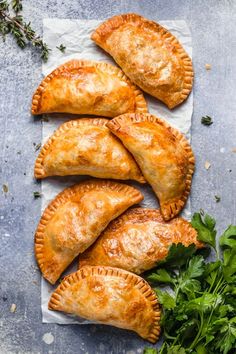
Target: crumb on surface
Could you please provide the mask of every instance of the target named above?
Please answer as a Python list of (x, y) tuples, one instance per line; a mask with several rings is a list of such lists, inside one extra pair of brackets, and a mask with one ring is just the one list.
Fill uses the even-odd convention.
[(207, 160), (206, 159), (204, 166), (207, 171), (211, 166), (211, 163)]
[(206, 71), (207, 70), (211, 70), (211, 64), (207, 64), (209, 63), (205, 64)]
[(45, 333), (42, 338), (42, 339), (45, 343), (49, 345), (53, 343), (54, 341), (54, 335), (53, 337), (52, 333), (48, 332), (50, 333)]
[(4, 193), (8, 193), (9, 189), (7, 184), (3, 184), (2, 189)]
[(13, 313), (17, 312), (16, 311), (16, 307), (17, 308), (16, 304), (13, 303), (10, 308), (10, 312)]

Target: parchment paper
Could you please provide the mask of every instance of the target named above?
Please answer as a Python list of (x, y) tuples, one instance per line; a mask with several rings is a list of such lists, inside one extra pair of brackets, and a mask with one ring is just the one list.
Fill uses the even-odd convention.
[[(113, 60), (90, 40), (90, 36), (92, 32), (102, 21), (94, 20), (45, 19), (43, 20), (44, 35), (44, 40), (52, 50), (50, 54), (48, 62), (44, 63), (42, 67), (43, 75), (47, 75), (59, 65), (73, 58), (105, 61), (115, 64)], [(146, 96), (150, 112), (166, 120), (190, 138), (191, 118), (193, 110), (193, 97), (192, 93), (184, 104), (171, 111), (157, 100)], [(73, 323), (84, 324), (91, 322), (53, 311), (49, 311), (47, 307), (50, 296), (56, 286), (52, 286), (42, 278), (41, 289), (41, 297), (42, 319), (43, 323), (50, 323), (69, 324)], [(42, 181), (42, 212), (53, 198), (62, 190), (66, 187), (87, 178), (75, 176), (76, 177), (49, 178)], [(191, 33), (185, 21), (159, 21), (159, 23), (171, 31), (180, 41), (190, 56), (192, 57), (192, 52)], [(70, 115), (65, 114), (51, 117), (47, 114), (48, 122), (43, 122), (42, 145), (60, 124), (75, 117)], [(158, 202), (149, 186), (142, 186), (136, 183), (131, 182), (131, 184), (140, 189), (144, 195), (144, 201), (140, 204), (144, 207), (157, 208)], [(182, 214), (186, 218), (190, 218), (190, 202), (189, 200)], [(61, 53), (56, 47), (61, 44), (65, 45), (66, 49), (65, 53)], [(67, 270), (67, 274), (76, 270), (76, 262)]]

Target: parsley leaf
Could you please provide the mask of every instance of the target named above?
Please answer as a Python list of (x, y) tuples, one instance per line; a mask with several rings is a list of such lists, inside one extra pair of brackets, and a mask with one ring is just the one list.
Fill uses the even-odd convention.
[(225, 231), (220, 238), (220, 246), (223, 248), (228, 247), (232, 249), (236, 249), (236, 226), (230, 225)]
[(189, 260), (188, 267), (185, 271), (181, 271), (179, 275), (179, 284), (178, 286), (184, 294), (186, 294), (189, 300), (195, 297), (193, 295), (194, 293), (195, 292), (200, 292), (201, 288), (201, 285), (199, 281), (195, 279), (199, 277), (203, 274), (204, 270), (204, 261), (202, 256), (196, 256)]
[(220, 238), (220, 245), (223, 250), (223, 271), (225, 279), (229, 282), (235, 281), (236, 279), (236, 226), (230, 225), (225, 231)]
[[(164, 341), (158, 353), (163, 354), (191, 353), (196, 354), (230, 354), (236, 346), (236, 226), (230, 225), (221, 236), (219, 242), (222, 252), (222, 256), (217, 252), (218, 260), (207, 263), (205, 258), (209, 256), (205, 252), (196, 254), (194, 244), (187, 248), (180, 244), (170, 246), (168, 255), (164, 261), (158, 264), (158, 268), (147, 277), (148, 281), (155, 284), (154, 290), (162, 307), (161, 325)], [(192, 219), (192, 225), (197, 230), (199, 240), (211, 246), (206, 250), (216, 249), (216, 238), (215, 219), (209, 215), (202, 212), (195, 213)], [(165, 286), (162, 291), (156, 286)]]
[(167, 264), (173, 267), (178, 266), (180, 266), (186, 263), (189, 258), (193, 255), (196, 250), (196, 248), (194, 244), (189, 245), (191, 246), (185, 247), (183, 244), (179, 243), (177, 244), (173, 244), (170, 246), (168, 254), (165, 260), (159, 262), (159, 265), (162, 265)]
[(191, 313), (194, 311), (196, 311), (201, 314), (204, 313), (209, 313), (209, 311), (210, 311), (220, 303), (221, 303), (222, 299), (220, 295), (216, 294), (205, 293), (200, 297), (196, 298), (188, 302), (185, 306), (185, 310), (187, 313)]
[(220, 333), (220, 336), (216, 337), (216, 339), (215, 348), (220, 350), (221, 353), (226, 354), (233, 348), (235, 349), (236, 341), (236, 317), (233, 318), (229, 320), (226, 316), (225, 318), (220, 319), (215, 321), (212, 326), (211, 332), (216, 333)]
[(158, 301), (163, 305), (165, 309), (170, 310), (168, 309), (173, 309), (175, 306), (175, 299), (166, 291), (162, 291), (159, 289), (154, 289), (158, 297)]
[(171, 275), (167, 270), (163, 269), (157, 269), (155, 272), (148, 276), (147, 275), (147, 280), (154, 283), (156, 282), (170, 284), (174, 284), (175, 282), (173, 278), (173, 274), (171, 277)]
[(177, 346), (172, 346), (167, 349), (167, 354), (185, 354), (187, 353), (183, 347), (182, 349), (180, 345), (175, 345)]
[(206, 214), (203, 219), (202, 215), (199, 213), (194, 213), (194, 214), (191, 221), (192, 226), (197, 230), (198, 234), (198, 240), (210, 245), (211, 246), (215, 249), (216, 249), (216, 234), (215, 225), (216, 223), (214, 219), (210, 215)]
[(145, 348), (143, 352), (143, 354), (158, 354), (158, 351), (154, 348)]
[(196, 256), (191, 259), (190, 259), (187, 271), (186, 270), (186, 275), (190, 278), (196, 278), (202, 275), (204, 271), (204, 260), (202, 256)]
[(219, 259), (218, 261), (209, 263), (205, 265), (205, 270), (203, 276), (204, 279), (207, 284), (211, 286), (209, 287), (213, 288), (214, 285), (219, 277), (222, 275), (221, 262)]

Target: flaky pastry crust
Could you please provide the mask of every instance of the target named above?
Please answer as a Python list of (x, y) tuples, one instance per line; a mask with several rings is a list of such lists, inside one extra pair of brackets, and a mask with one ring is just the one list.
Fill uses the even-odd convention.
[(129, 210), (119, 217), (110, 223), (97, 240), (92, 246), (79, 256), (79, 267), (100, 265), (105, 266), (110, 266), (124, 269), (133, 273), (140, 274), (156, 266), (159, 262), (164, 260), (168, 254), (169, 249), (171, 245), (180, 243), (187, 247), (192, 244), (199, 248), (203, 247), (203, 244), (197, 240), (197, 233), (190, 223), (182, 218), (178, 217), (167, 222), (163, 218), (160, 211), (155, 209), (134, 208)]
[(92, 40), (112, 56), (117, 63), (131, 80), (144, 91), (164, 102), (169, 108), (173, 108), (183, 102), (188, 96), (192, 89), (193, 79), (193, 72), (192, 61), (184, 49), (175, 36), (166, 29), (157, 23), (150, 21), (143, 17), (133, 13), (129, 13), (112, 17), (100, 25), (92, 34)]
[(193, 153), (190, 145), (186, 138), (176, 129), (172, 127), (165, 121), (150, 114), (124, 114), (109, 121), (107, 125), (115, 135), (119, 138), (134, 157), (147, 181), (152, 187), (159, 200), (162, 214), (165, 220), (168, 220), (179, 214), (186, 202), (190, 192), (192, 177), (194, 171), (195, 161)]
[(140, 277), (124, 270), (110, 267), (99, 267), (84, 267), (80, 270), (66, 277), (52, 295), (49, 304), (49, 310), (61, 311), (75, 315), (104, 324), (111, 325), (121, 328), (128, 329), (136, 332), (143, 338), (154, 344), (159, 337), (160, 331), (160, 309), (157, 297), (147, 282)]
[(58, 279), (62, 273), (70, 264), (78, 254), (86, 250), (96, 239), (109, 223), (112, 220), (117, 217), (132, 205), (140, 202), (143, 198), (142, 194), (137, 190), (130, 186), (112, 181), (106, 180), (89, 180), (64, 190), (53, 200), (45, 210), (42, 216), (35, 234), (35, 255), (42, 274), (50, 283), (54, 284)]
[(134, 85), (130, 81), (119, 68), (107, 63), (81, 60), (72, 60), (60, 66), (47, 76), (41, 83), (34, 94), (32, 100), (31, 112), (35, 115), (46, 113), (56, 113), (89, 114), (110, 117), (114, 117), (120, 114), (130, 112), (147, 112), (147, 107), (146, 102), (140, 90)]
[(106, 125), (109, 120), (100, 118), (82, 118), (77, 120), (73, 120), (65, 123), (60, 126), (43, 146), (36, 160), (34, 172), (36, 178), (43, 178), (57, 175), (61, 176), (72, 175), (88, 175), (99, 178), (116, 179), (124, 180), (133, 179), (142, 183), (145, 182), (140, 170), (132, 156), (125, 148), (118, 138), (113, 135)]

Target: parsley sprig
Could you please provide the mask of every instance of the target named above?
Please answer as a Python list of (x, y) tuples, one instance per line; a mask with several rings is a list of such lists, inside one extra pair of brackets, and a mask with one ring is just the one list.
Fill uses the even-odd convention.
[[(216, 252), (216, 261), (206, 263), (206, 255), (194, 253), (194, 246), (185, 248), (180, 244), (171, 246), (166, 262), (159, 265), (155, 271), (148, 275), (147, 279), (154, 288), (163, 309), (161, 323), (164, 341), (160, 349), (148, 348), (144, 350), (145, 354), (186, 354), (190, 353), (199, 354), (224, 354), (233, 353), (236, 346), (236, 226), (230, 225), (219, 239), (219, 245), (217, 245), (216, 238), (215, 220), (210, 215), (201, 213), (193, 214), (192, 225), (197, 231), (199, 240), (205, 243)], [(174, 256), (181, 253), (179, 260)]]
[(7, 34), (11, 34), (14, 38), (18, 46), (23, 49), (26, 47), (27, 43), (31, 43), (31, 45), (39, 50), (41, 54), (41, 58), (45, 61), (47, 61), (50, 49), (46, 43), (41, 39), (32, 28), (30, 22), (26, 23), (23, 18), (19, 13), (22, 9), (22, 0), (13, 0), (10, 5), (9, 2), (5, 0), (0, 0), (0, 33), (4, 41)]

